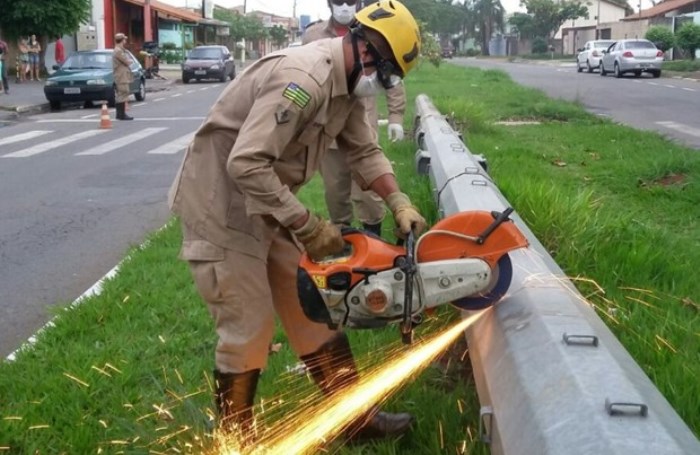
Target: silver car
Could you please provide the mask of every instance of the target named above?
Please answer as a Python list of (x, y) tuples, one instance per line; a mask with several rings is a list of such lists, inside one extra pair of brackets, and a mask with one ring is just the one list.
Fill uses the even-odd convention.
[(613, 40), (593, 40), (587, 42), (583, 48), (579, 49), (577, 57), (577, 71), (582, 72), (584, 68), (590, 73), (599, 67), (603, 52), (603, 51), (616, 42)]
[(654, 78), (658, 78), (661, 74), (661, 67), (664, 57), (664, 53), (655, 46), (651, 41), (644, 39), (624, 39), (616, 42), (605, 51), (600, 66), (600, 75), (604, 76), (611, 71), (618, 79), (625, 73), (629, 72), (639, 77), (643, 72), (651, 73)]

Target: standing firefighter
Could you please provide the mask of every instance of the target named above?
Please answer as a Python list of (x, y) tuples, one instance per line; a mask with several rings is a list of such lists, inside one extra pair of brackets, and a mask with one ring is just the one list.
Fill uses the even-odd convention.
[[(384, 204), (381, 198), (372, 191), (364, 191), (353, 181), (347, 161), (348, 151), (339, 148), (334, 141), (320, 167), (325, 189), (325, 198), (331, 220), (335, 224), (350, 226), (353, 220), (353, 204), (357, 212), (357, 216), (365, 229), (377, 235), (381, 235), (381, 227), (385, 214)], [(303, 44), (321, 39), (347, 35), (355, 20), (355, 11), (360, 8), (362, 2), (357, 0), (327, 0), (332, 14), (329, 20), (313, 23), (306, 29), (302, 38)], [(402, 126), (406, 103), (406, 97), (404, 87), (402, 83), (385, 91), (389, 116), (388, 132), (391, 140), (402, 140), (404, 134)], [(360, 100), (365, 104), (369, 121), (374, 130), (376, 140), (378, 125), (377, 101), (375, 95)]]
[(133, 79), (133, 75), (130, 68), (133, 63), (129, 55), (125, 50), (127, 40), (127, 36), (122, 33), (115, 34), (115, 46), (113, 54), (113, 65), (114, 79), (116, 87), (115, 99), (116, 113), (116, 118), (120, 120), (133, 120), (132, 117), (126, 114), (126, 103), (129, 97), (129, 86)]
[[(218, 339), (215, 360), (216, 399), (222, 429), (238, 428), (250, 436), (254, 430), (252, 406), (261, 369), (266, 366), (269, 346), (273, 338), (275, 313), (279, 316), (292, 349), (302, 358), (312, 377), (327, 395), (358, 379), (347, 336), (305, 318), (297, 296), (296, 277), (302, 246), (315, 261), (342, 250), (344, 244), (339, 228), (310, 213), (294, 195), (313, 176), (334, 137), (348, 155), (347, 161), (354, 178), (363, 189), (371, 188), (386, 201), (401, 232), (422, 231), (426, 223), (405, 194), (400, 192), (391, 166), (378, 145), (356, 92), (376, 92), (395, 85), (416, 65), (420, 47), (420, 36), (416, 22), (405, 6), (395, 0), (377, 2), (357, 13), (358, 25), (347, 35), (273, 53), (259, 59), (225, 89), (191, 142), (170, 192), (169, 203), (182, 222), (183, 232), (182, 258), (188, 261), (196, 286), (214, 318)], [(352, 426), (356, 438), (395, 436), (407, 432), (413, 418), (408, 414), (390, 414), (374, 409)]]

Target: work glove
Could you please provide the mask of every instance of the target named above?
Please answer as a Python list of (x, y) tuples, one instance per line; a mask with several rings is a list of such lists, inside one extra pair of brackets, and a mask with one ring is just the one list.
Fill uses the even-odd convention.
[(343, 250), (344, 242), (339, 228), (325, 220), (318, 217), (310, 213), (308, 220), (301, 228), (291, 231), (304, 246), (308, 255), (312, 260), (317, 262), (330, 255), (338, 253)]
[(389, 139), (393, 142), (403, 140), (404, 136), (404, 131), (402, 125), (397, 123), (388, 123), (388, 133)]
[(417, 235), (423, 232), (427, 225), (425, 219), (421, 216), (416, 207), (413, 206), (409, 198), (406, 194), (399, 192), (394, 192), (387, 196), (386, 203), (392, 213), (398, 229), (397, 236), (401, 238), (406, 238), (409, 232), (412, 231)]

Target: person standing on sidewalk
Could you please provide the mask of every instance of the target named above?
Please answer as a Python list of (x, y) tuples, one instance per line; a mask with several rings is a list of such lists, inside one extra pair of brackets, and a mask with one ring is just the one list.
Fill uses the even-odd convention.
[[(334, 141), (321, 165), (320, 172), (323, 178), (326, 204), (330, 215), (331, 221), (335, 224), (350, 226), (353, 220), (353, 204), (364, 229), (381, 237), (381, 227), (385, 214), (383, 200), (372, 191), (362, 191), (352, 179), (347, 161), (348, 151), (341, 149)], [(302, 37), (302, 45), (321, 39), (343, 36), (349, 32), (356, 12), (361, 6), (361, 0), (327, 0), (332, 13), (331, 19), (310, 24), (306, 29)], [(402, 126), (406, 103), (405, 89), (402, 83), (395, 87), (384, 91), (386, 97), (389, 114), (389, 136), (392, 141), (401, 140), (404, 134)], [(365, 105), (368, 118), (374, 130), (376, 140), (378, 141), (378, 117), (376, 96), (361, 99)]]
[(0, 39), (0, 79), (4, 93), (9, 95), (9, 85), (7, 77), (8, 66), (9, 62), (8, 55), (8, 46), (6, 42)]
[(55, 60), (58, 65), (62, 65), (65, 60), (65, 50), (60, 36), (57, 36), (57, 38), (55, 44), (55, 50), (54, 54)]
[(116, 87), (115, 99), (116, 113), (117, 120), (133, 120), (133, 117), (126, 114), (126, 105), (129, 95), (129, 85), (133, 80), (133, 75), (131, 71), (132, 60), (129, 55), (125, 50), (127, 39), (127, 35), (118, 32), (115, 36), (115, 46), (113, 54), (113, 67), (114, 79)]
[(29, 59), (29, 46), (26, 38), (20, 37), (19, 42), (18, 40), (19, 59), (17, 67), (17, 83), (26, 82), (27, 78), (27, 74), (30, 70)]
[(36, 40), (36, 35), (31, 35), (29, 42), (28, 54), (29, 58), (30, 74), (30, 80), (40, 81), (40, 60), (41, 46), (37, 39)]
[[(182, 222), (183, 240), (180, 257), (187, 260), (195, 283), (214, 320), (218, 342), (215, 355), (216, 402), (220, 429), (254, 435), (253, 405), (260, 373), (266, 365), (278, 315), (292, 347), (326, 397), (335, 394), (359, 379), (347, 334), (312, 321), (304, 315), (297, 292), (297, 268), (303, 249), (315, 261), (342, 250), (345, 245), (339, 228), (311, 213), (295, 195), (314, 176), (334, 137), (348, 154), (347, 165), (363, 189), (371, 188), (384, 198), (402, 235), (425, 230), (426, 221), (398, 186), (391, 164), (379, 147), (360, 97), (397, 84), (417, 64), (421, 43), (418, 25), (408, 9), (396, 0), (376, 1), (356, 14), (358, 23), (347, 35), (271, 53), (253, 63), (224, 89), (190, 143), (168, 196), (169, 206)], [(374, 406), (350, 428), (356, 439), (400, 436), (411, 428), (412, 416), (406, 413), (387, 413)]]

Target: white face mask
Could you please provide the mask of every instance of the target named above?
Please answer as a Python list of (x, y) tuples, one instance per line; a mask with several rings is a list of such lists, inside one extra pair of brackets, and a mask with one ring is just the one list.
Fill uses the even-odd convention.
[(341, 4), (343, 5), (331, 5), (333, 19), (337, 22), (342, 25), (347, 25), (353, 20), (356, 9), (356, 5), (350, 5), (346, 3)]
[(379, 79), (376, 71), (369, 75), (362, 74), (359, 79), (353, 90), (353, 95), (360, 97), (370, 97), (377, 96), (384, 89)]

